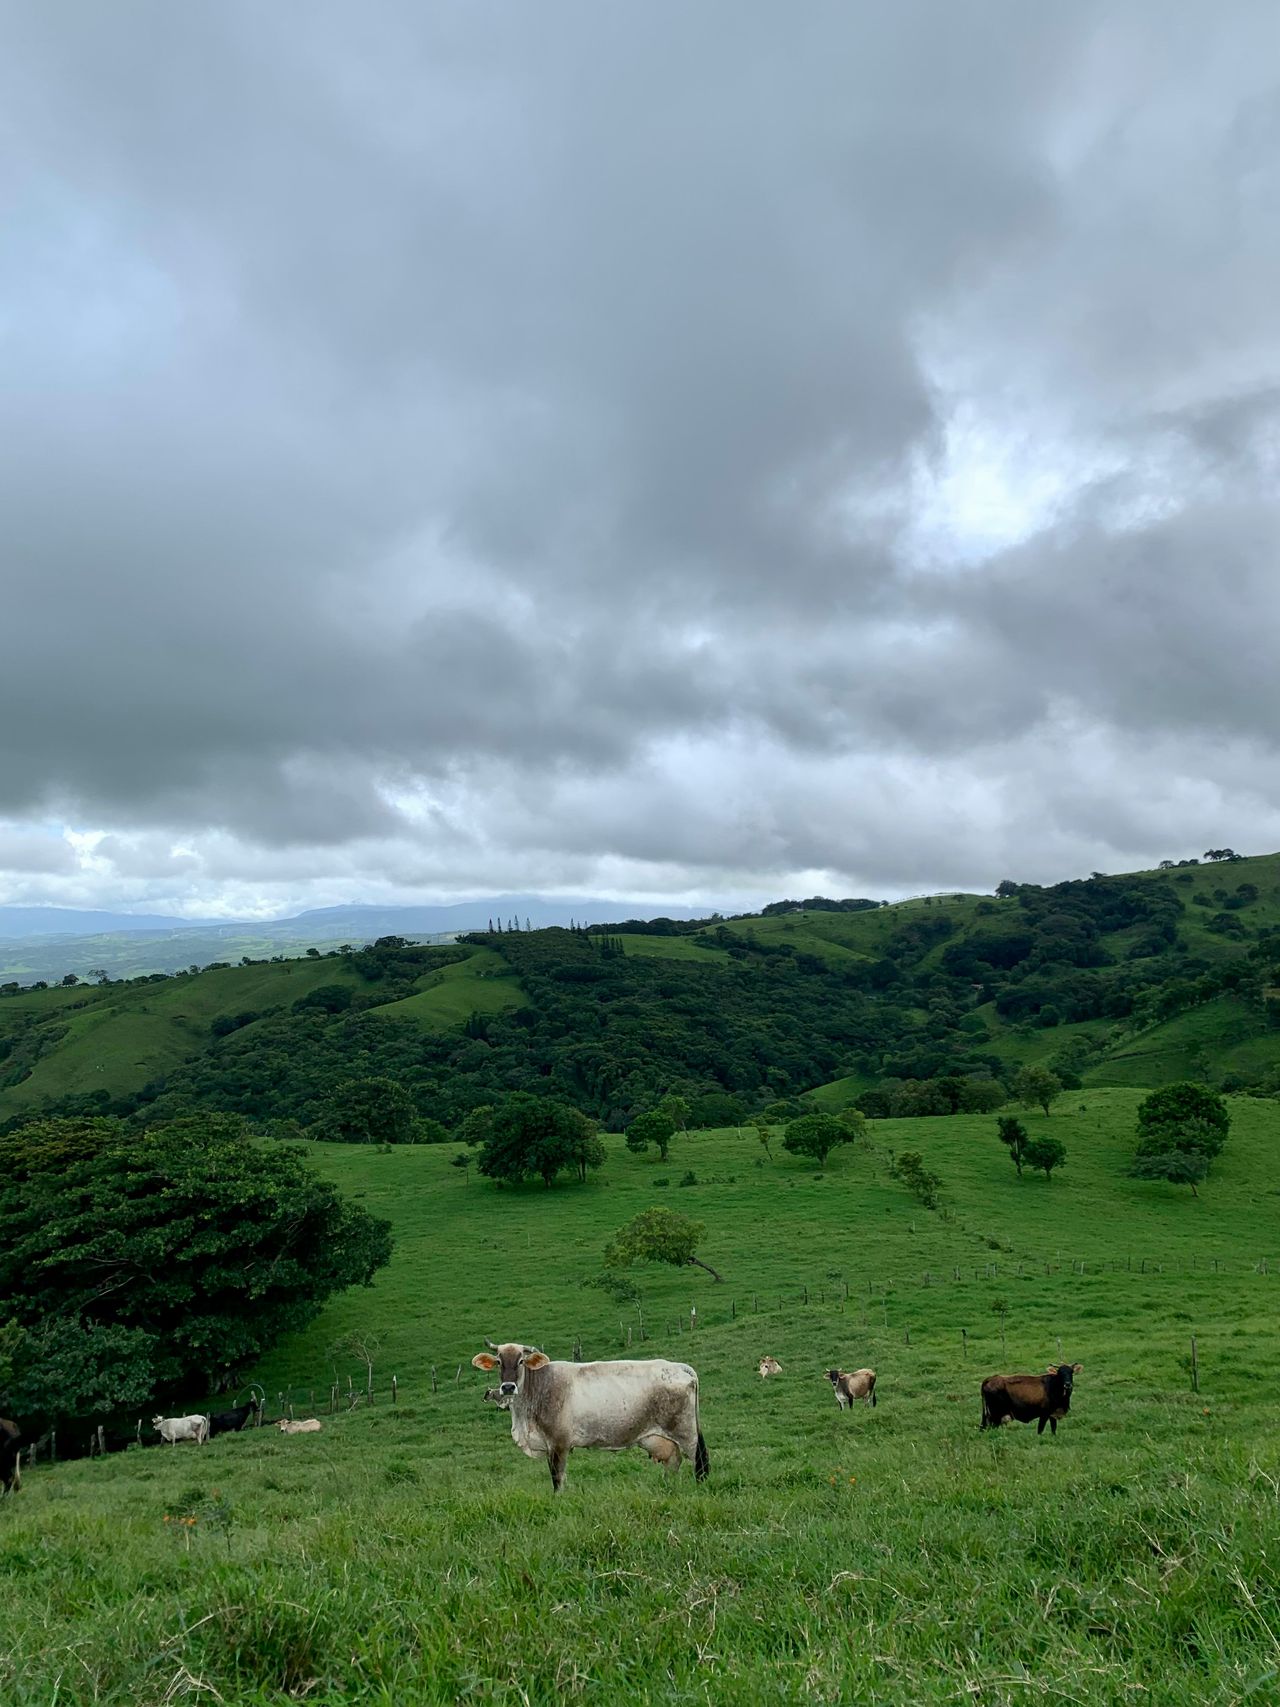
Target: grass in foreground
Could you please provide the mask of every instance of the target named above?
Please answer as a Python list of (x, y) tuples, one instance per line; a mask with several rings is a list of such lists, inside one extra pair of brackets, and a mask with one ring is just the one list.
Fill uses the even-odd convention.
[[(1201, 1199), (1125, 1179), (1136, 1093), (1092, 1091), (1045, 1123), (1068, 1143), (1068, 1168), (1052, 1182), (1017, 1178), (983, 1117), (877, 1124), (877, 1145), (921, 1150), (947, 1183), (946, 1217), (921, 1210), (886, 1174), (882, 1156), (843, 1154), (822, 1177), (788, 1157), (756, 1169), (756, 1139), (727, 1132), (681, 1139), (666, 1167), (613, 1146), (605, 1176), (585, 1189), (497, 1191), (450, 1168), (450, 1150), (319, 1149), (318, 1165), (398, 1222), (398, 1256), (372, 1289), (343, 1298), (262, 1373), (323, 1411), (333, 1336), (354, 1325), (379, 1333), (378, 1404), (329, 1419), (321, 1436), (283, 1439), (272, 1432), (38, 1469), (0, 1513), (0, 1699), (9, 1707), (156, 1707), (175, 1701), (362, 1703), (745, 1702), (1232, 1704), (1280, 1699), (1280, 1448), (1274, 1294), (1273, 1110), (1238, 1099), (1231, 1143)], [(580, 1333), (587, 1356), (616, 1356), (641, 1314), (587, 1285), (611, 1229), (654, 1200), (698, 1215), (726, 1286), (683, 1271), (637, 1271), (649, 1339), (635, 1351), (686, 1358), (699, 1368), (712, 1478), (669, 1482), (639, 1454), (576, 1453), (558, 1502), (543, 1465), (521, 1457), (466, 1362), (484, 1335), (535, 1338), (561, 1356)], [(1039, 1369), (1060, 1350), (1086, 1366), (1057, 1440), (1020, 1428), (980, 1434), (978, 1384), (993, 1369)], [(880, 1406), (841, 1415), (820, 1372), (830, 1363), (878, 1368)], [(762, 1384), (754, 1367), (765, 1351), (780, 1358), (784, 1375)], [(1189, 1390), (1190, 1333), (1198, 1335), (1202, 1392)], [(707, 1183), (681, 1190), (674, 1183), (689, 1166)], [(384, 1397), (394, 1369), (402, 1401)]]

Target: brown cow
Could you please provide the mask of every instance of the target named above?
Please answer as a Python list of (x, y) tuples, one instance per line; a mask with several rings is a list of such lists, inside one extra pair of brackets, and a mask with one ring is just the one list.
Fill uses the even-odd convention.
[(782, 1366), (773, 1356), (764, 1356), (759, 1363), (759, 1374), (762, 1379), (782, 1372)]
[(21, 1435), (17, 1425), (8, 1419), (0, 1418), (0, 1494), (17, 1493), (21, 1485)]
[(832, 1384), (837, 1404), (841, 1410), (851, 1407), (855, 1400), (862, 1400), (872, 1407), (876, 1405), (876, 1373), (873, 1369), (865, 1368), (849, 1373), (832, 1368), (826, 1372), (826, 1377)]
[(563, 1487), (567, 1456), (576, 1448), (594, 1447), (617, 1451), (639, 1444), (656, 1460), (677, 1468), (682, 1457), (691, 1457), (698, 1482), (708, 1474), (708, 1455), (698, 1421), (698, 1374), (688, 1365), (663, 1359), (581, 1363), (553, 1362), (540, 1349), (514, 1342), (498, 1345), (486, 1340), (489, 1351), (473, 1357), (473, 1366), (486, 1372), (499, 1371), (498, 1402), (508, 1400), (514, 1443), (529, 1457), (546, 1457), (556, 1493)]
[(998, 1427), (1008, 1418), (1024, 1423), (1038, 1421), (1037, 1434), (1042, 1434), (1047, 1423), (1055, 1436), (1058, 1421), (1069, 1412), (1075, 1373), (1081, 1372), (1082, 1364), (1063, 1364), (1048, 1367), (1045, 1375), (994, 1375), (984, 1380), (981, 1387), (982, 1429)]

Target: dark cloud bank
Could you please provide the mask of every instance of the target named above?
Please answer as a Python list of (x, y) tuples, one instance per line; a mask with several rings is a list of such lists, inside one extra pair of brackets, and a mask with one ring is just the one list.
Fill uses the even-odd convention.
[(3, 7), (0, 463), (0, 900), (178, 906), (201, 914), (520, 887), (728, 902), (812, 888), (877, 895), (1136, 865), (1225, 843), (1255, 852), (1280, 846), (1277, 481), (1280, 465), (1280, 13), (1242, 3), (1226, 28), (1207, 6), (598, 6), (177, 7)]

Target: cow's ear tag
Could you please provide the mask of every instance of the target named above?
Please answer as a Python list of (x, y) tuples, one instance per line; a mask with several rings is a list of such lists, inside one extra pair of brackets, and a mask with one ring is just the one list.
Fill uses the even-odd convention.
[(488, 1353), (480, 1353), (473, 1357), (472, 1366), (485, 1371), (491, 1371), (499, 1367), (498, 1360)]
[(524, 1367), (529, 1370), (536, 1370), (548, 1364), (551, 1360), (542, 1351), (535, 1351), (524, 1358)]

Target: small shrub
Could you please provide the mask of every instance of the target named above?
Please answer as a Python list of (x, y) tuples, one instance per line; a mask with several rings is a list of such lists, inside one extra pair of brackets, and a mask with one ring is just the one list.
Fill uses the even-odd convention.
[(685, 1172), (677, 1183), (681, 1187), (695, 1186), (699, 1183), (695, 1172), (690, 1169)]

